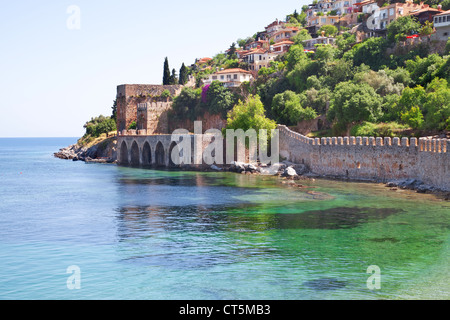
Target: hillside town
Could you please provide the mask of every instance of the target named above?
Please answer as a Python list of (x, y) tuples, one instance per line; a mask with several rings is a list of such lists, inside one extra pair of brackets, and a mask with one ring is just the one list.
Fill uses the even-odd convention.
[[(270, 62), (289, 51), (290, 47), (295, 44), (295, 36), (303, 32), (309, 39), (301, 40), (305, 53), (314, 53), (319, 45), (335, 45), (337, 35), (347, 32), (355, 35), (355, 44), (373, 37), (386, 37), (387, 29), (389, 24), (401, 17), (410, 16), (415, 18), (423, 26), (428, 25), (432, 26), (424, 41), (419, 34), (406, 35), (406, 40), (411, 43), (425, 41), (447, 41), (450, 33), (450, 10), (443, 11), (441, 4), (435, 8), (423, 2), (415, 3), (411, 0), (407, 0), (403, 3), (399, 2), (389, 4), (389, 2), (373, 0), (315, 0), (312, 4), (302, 7), (302, 13), (305, 17), (303, 26), (295, 17), (301, 16), (296, 12), (289, 17), (291, 20), (282, 21), (277, 19), (265, 27), (264, 31), (256, 33), (256, 37), (239, 48), (226, 50), (227, 54), (233, 50), (240, 63), (245, 67), (228, 70), (218, 70), (204, 79), (204, 84), (210, 84), (213, 80), (218, 80), (228, 87), (238, 87), (245, 81), (256, 78), (260, 69), (270, 67)], [(200, 66), (207, 68), (207, 64), (213, 60), (209, 58), (201, 58), (196, 61), (194, 68)], [(326, 26), (335, 26), (337, 31), (334, 35), (326, 32)]]

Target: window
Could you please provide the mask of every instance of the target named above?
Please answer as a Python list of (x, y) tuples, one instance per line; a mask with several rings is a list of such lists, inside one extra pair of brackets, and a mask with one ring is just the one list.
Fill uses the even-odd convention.
[(234, 80), (237, 80), (238, 79), (238, 75), (236, 74), (233, 75)]
[(217, 76), (212, 76), (212, 80), (217, 80)]
[(394, 10), (395, 9), (391, 8), (389, 10), (389, 15), (392, 16), (394, 15)]
[(224, 80), (224, 75), (221, 75), (220, 78), (222, 80)]
[(262, 55), (259, 55), (259, 59), (261, 62), (262, 59)]
[(230, 80), (231, 79), (231, 75), (227, 75), (227, 80)]

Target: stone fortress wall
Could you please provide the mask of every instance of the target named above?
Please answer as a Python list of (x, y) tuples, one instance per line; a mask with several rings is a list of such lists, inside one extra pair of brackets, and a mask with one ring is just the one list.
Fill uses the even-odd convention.
[[(312, 172), (324, 176), (354, 179), (360, 179), (386, 182), (397, 179), (416, 179), (443, 190), (450, 190), (450, 140), (445, 139), (409, 138), (339, 137), (315, 139), (309, 138), (299, 133), (292, 131), (285, 126), (280, 125), (280, 156), (288, 161), (305, 164)], [(121, 159), (123, 163), (157, 164), (168, 165), (171, 144), (170, 135), (179, 123), (174, 119), (169, 119), (168, 113), (172, 106), (172, 100), (159, 97), (164, 90), (168, 90), (172, 96), (178, 95), (183, 87), (179, 85), (172, 86), (150, 85), (122, 85), (117, 88), (118, 151), (121, 155), (121, 148), (126, 146), (127, 151), (122, 153)], [(207, 130), (215, 125), (225, 125), (213, 117), (203, 129)], [(129, 125), (134, 121), (138, 122), (136, 130), (128, 130)], [(159, 141), (161, 145), (157, 156), (156, 149)], [(144, 144), (147, 140), (149, 145), (144, 152)], [(164, 154), (163, 159), (157, 160), (160, 154)], [(141, 158), (146, 154), (151, 154), (147, 157)], [(150, 138), (152, 135), (160, 138)], [(138, 144), (133, 146), (134, 140)]]
[(450, 190), (450, 140), (446, 139), (408, 138), (340, 137), (313, 139), (292, 131), (285, 126), (280, 126), (280, 156), (291, 162), (306, 164), (312, 172), (325, 176), (355, 179), (365, 179), (386, 182), (397, 179), (416, 179), (443, 190)]
[[(184, 86), (178, 85), (121, 85), (117, 87), (117, 125), (119, 133), (128, 129), (132, 122), (138, 122), (138, 105), (141, 109), (146, 108), (145, 112), (151, 112), (151, 114), (145, 114), (145, 126), (142, 124), (141, 130), (145, 129), (150, 134), (161, 133), (168, 134), (168, 124), (167, 111), (172, 107), (172, 103), (169, 99), (160, 97), (165, 90), (168, 90), (172, 96), (178, 95)], [(139, 114), (140, 116), (144, 116), (144, 112), (142, 109)]]

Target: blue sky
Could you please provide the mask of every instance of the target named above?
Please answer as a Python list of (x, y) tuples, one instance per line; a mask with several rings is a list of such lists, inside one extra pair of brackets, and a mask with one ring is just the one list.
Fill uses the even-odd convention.
[[(115, 98), (117, 84), (161, 84), (164, 57), (168, 56), (170, 67), (179, 70), (182, 62), (190, 66), (196, 58), (210, 57), (227, 49), (236, 39), (251, 36), (276, 19), (284, 19), (286, 15), (310, 2), (306, 0), (288, 0), (276, 2), (266, 0), (252, 1), (233, 0), (221, 1), (191, 0), (145, 1), (141, 0), (103, 1), (98, 0), (84, 1), (28, 1), (19, 0), (6, 2), (0, 11), (0, 137), (77, 137), (84, 134), (83, 124), (92, 117), (102, 114), (110, 116), (112, 103)], [(67, 10), (73, 4), (80, 9), (80, 29), (70, 30), (66, 22), (75, 16)]]

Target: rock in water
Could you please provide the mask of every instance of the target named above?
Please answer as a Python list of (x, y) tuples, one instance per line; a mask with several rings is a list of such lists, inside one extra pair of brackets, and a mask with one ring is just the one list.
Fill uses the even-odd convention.
[(283, 174), (283, 176), (292, 178), (298, 176), (298, 175), (296, 171), (293, 167), (289, 167), (287, 168), (286, 168)]

